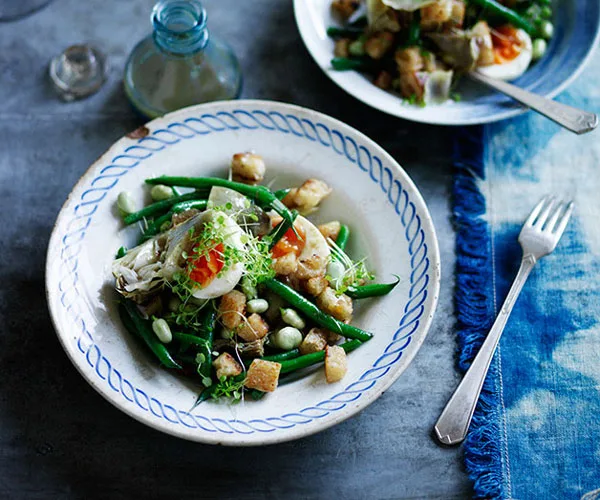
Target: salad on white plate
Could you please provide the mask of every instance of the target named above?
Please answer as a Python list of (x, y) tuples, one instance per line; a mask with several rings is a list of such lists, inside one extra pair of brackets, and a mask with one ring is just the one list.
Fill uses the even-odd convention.
[(355, 70), (367, 75), (377, 87), (396, 93), (408, 103), (423, 106), (434, 103), (439, 104), (451, 99), (460, 100), (461, 96), (455, 89), (455, 84), (462, 73), (473, 71), (501, 80), (513, 80), (525, 73), (532, 63), (543, 56), (554, 30), (551, 20), (553, 14), (550, 0), (373, 0), (332, 0), (331, 5), (332, 14), (339, 24), (328, 28), (327, 34), (335, 40), (334, 53), (331, 62), (333, 69), (340, 71)]

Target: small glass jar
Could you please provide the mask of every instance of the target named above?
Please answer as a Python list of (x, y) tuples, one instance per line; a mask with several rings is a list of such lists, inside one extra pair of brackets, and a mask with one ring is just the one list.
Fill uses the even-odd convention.
[(126, 64), (124, 82), (125, 91), (130, 101), (137, 111), (146, 117), (153, 118), (187, 106), (211, 101), (236, 99), (241, 91), (242, 79), (239, 63), (231, 48), (225, 43), (209, 35), (206, 24), (207, 20), (206, 12), (198, 0), (162, 0), (154, 6), (151, 18), (154, 29), (153, 33), (139, 43), (133, 50)]

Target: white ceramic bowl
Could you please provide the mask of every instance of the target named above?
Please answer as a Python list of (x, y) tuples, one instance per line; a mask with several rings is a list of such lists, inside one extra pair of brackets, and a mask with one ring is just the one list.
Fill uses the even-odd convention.
[[(380, 89), (362, 74), (352, 71), (334, 71), (331, 66), (334, 43), (326, 34), (327, 26), (338, 24), (331, 16), (331, 0), (294, 0), (294, 8), (297, 24), (304, 43), (317, 64), (331, 80), (354, 97), (375, 108), (395, 116), (418, 122), (443, 125), (468, 125), (486, 123), (508, 118), (523, 113), (528, 110), (506, 96), (464, 79), (457, 89), (462, 97), (460, 102), (449, 101), (440, 105), (429, 105), (423, 108), (405, 103), (397, 94)], [(588, 62), (600, 36), (600, 2), (596, 0), (555, 0), (553, 4), (555, 32), (544, 57), (513, 83), (543, 96), (553, 97), (563, 90), (577, 77)]]
[[(150, 427), (184, 438), (207, 443), (234, 445), (256, 445), (290, 440), (323, 430), (355, 414), (375, 400), (407, 367), (426, 336), (437, 302), (440, 276), (439, 252), (432, 221), (419, 192), (405, 172), (385, 151), (359, 132), (330, 117), (296, 106), (264, 101), (230, 101), (191, 107), (152, 121), (133, 135), (117, 141), (82, 177), (69, 196), (58, 217), (48, 248), (46, 282), (49, 307), (58, 337), (71, 360), (88, 382), (112, 404)], [(381, 280), (390, 280), (395, 273), (403, 279), (395, 291), (385, 298), (365, 300), (358, 308), (354, 323), (374, 333), (374, 338), (349, 355), (349, 370), (342, 382), (327, 385), (321, 369), (312, 372), (308, 377), (283, 386), (258, 402), (248, 401), (235, 405), (206, 402), (191, 411), (199, 386), (160, 368), (153, 358), (125, 331), (118, 318), (110, 264), (120, 245), (133, 246), (138, 228), (124, 228), (114, 208), (118, 193), (127, 189), (136, 195), (140, 206), (147, 193), (142, 180), (159, 174), (186, 175), (224, 175), (233, 152), (254, 150), (265, 158), (269, 177), (276, 187), (296, 184), (311, 176), (324, 179), (335, 191), (325, 202), (316, 219), (321, 221), (339, 219), (349, 224), (352, 230), (350, 253), (359, 256), (368, 255), (369, 264)]]

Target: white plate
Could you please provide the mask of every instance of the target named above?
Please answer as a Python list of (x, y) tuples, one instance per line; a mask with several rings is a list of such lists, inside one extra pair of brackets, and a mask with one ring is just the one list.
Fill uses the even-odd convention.
[[(443, 125), (468, 125), (486, 123), (508, 118), (523, 113), (528, 110), (506, 96), (464, 79), (457, 89), (462, 97), (460, 102), (449, 101), (440, 105), (429, 105), (423, 108), (405, 103), (397, 94), (382, 90), (360, 73), (352, 71), (334, 71), (331, 66), (334, 44), (326, 33), (327, 26), (340, 24), (331, 16), (331, 0), (294, 0), (294, 8), (297, 24), (304, 43), (317, 64), (331, 80), (354, 97), (375, 108), (395, 116), (418, 122)], [(513, 83), (543, 96), (553, 97), (563, 90), (577, 77), (588, 62), (600, 36), (600, 3), (596, 0), (554, 0), (553, 5), (555, 32), (544, 57)]]
[[(439, 253), (434, 228), (423, 199), (409, 177), (389, 155), (361, 133), (328, 116), (295, 106), (265, 101), (227, 101), (187, 108), (148, 123), (143, 138), (121, 138), (83, 176), (70, 194), (57, 219), (48, 248), (46, 282), (49, 307), (59, 339), (77, 369), (98, 392), (118, 408), (147, 425), (182, 438), (214, 444), (253, 445), (290, 440), (323, 430), (353, 415), (375, 400), (406, 368), (424, 340), (436, 306), (439, 288)], [(119, 246), (135, 244), (137, 227), (124, 229), (114, 208), (118, 193), (126, 189), (136, 194), (140, 205), (147, 194), (142, 182), (145, 178), (164, 174), (197, 176), (225, 174), (232, 153), (254, 150), (265, 158), (269, 176), (277, 188), (312, 177), (322, 178), (334, 188), (334, 194), (324, 202), (318, 220), (341, 219), (352, 228), (351, 254), (368, 256), (370, 266), (384, 282), (397, 273), (403, 280), (389, 297), (366, 300), (358, 309), (354, 323), (376, 334), (373, 339), (349, 355), (349, 371), (343, 381), (328, 385), (320, 369), (301, 380), (283, 386), (258, 402), (249, 401), (236, 405), (205, 402), (190, 412), (199, 386), (160, 368), (152, 357), (124, 330), (118, 318), (110, 264)]]

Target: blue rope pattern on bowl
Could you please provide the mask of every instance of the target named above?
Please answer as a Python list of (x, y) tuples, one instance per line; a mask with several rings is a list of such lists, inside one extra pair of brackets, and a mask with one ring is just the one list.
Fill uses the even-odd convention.
[[(407, 192), (389, 169), (363, 145), (358, 145), (355, 140), (328, 126), (289, 114), (257, 109), (252, 111), (238, 109), (231, 112), (221, 112), (206, 114), (170, 124), (137, 141), (135, 145), (127, 147), (123, 153), (113, 158), (111, 164), (101, 169), (98, 176), (89, 183), (73, 210), (73, 217), (68, 223), (61, 241), (61, 278), (58, 285), (61, 293), (61, 303), (79, 329), (78, 348), (98, 377), (129, 402), (159, 418), (174, 424), (211, 433), (244, 434), (272, 432), (308, 423), (342, 409), (369, 390), (399, 361), (419, 326), (428, 292), (430, 261), (420, 218)], [(399, 217), (407, 240), (411, 267), (409, 297), (394, 336), (382, 355), (358, 379), (330, 398), (296, 412), (274, 417), (246, 421), (211, 418), (177, 409), (150, 396), (127, 380), (106, 358), (86, 327), (78, 304), (78, 257), (88, 227), (101, 202), (122, 176), (156, 153), (180, 142), (197, 136), (239, 129), (263, 129), (283, 134), (292, 134), (332, 149), (365, 172), (370, 180), (378, 184)]]

